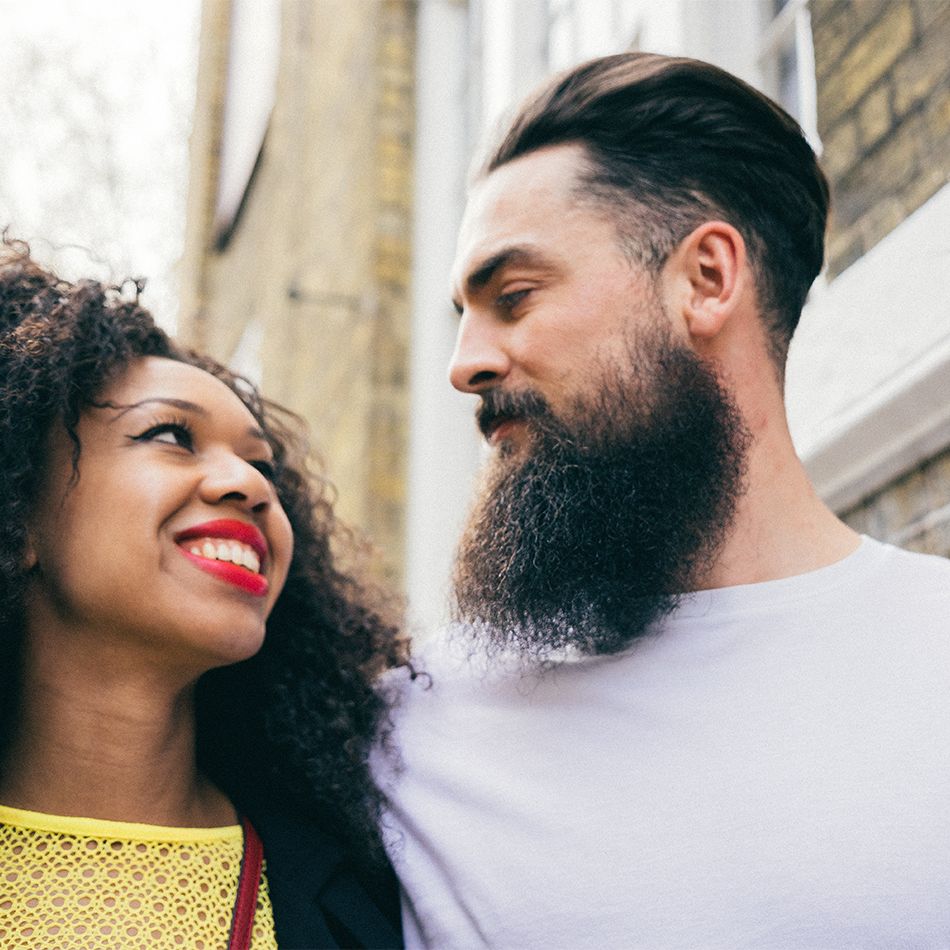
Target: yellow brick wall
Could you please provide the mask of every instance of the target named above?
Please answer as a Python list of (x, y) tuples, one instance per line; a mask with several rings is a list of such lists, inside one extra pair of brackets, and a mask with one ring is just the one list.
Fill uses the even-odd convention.
[(811, 7), (818, 91), (819, 132), (824, 146), (822, 161), (832, 183), (833, 208), (828, 250), (830, 275), (836, 275), (861, 256), (950, 179), (950, 0), (812, 0)]
[[(199, 115), (192, 155), (192, 188), (181, 335), (225, 361), (230, 360), (252, 321), (264, 333), (260, 354), (263, 392), (304, 415), (339, 493), (338, 511), (373, 537), (383, 554), (382, 569), (390, 580), (399, 581), (402, 568), (407, 427), (407, 368), (415, 4), (411, 0), (283, 0), (282, 43), (276, 102), (262, 157), (236, 227), (225, 249), (212, 248), (207, 200), (216, 173), (215, 136), (199, 132), (220, 114), (222, 56), (199, 84)], [(221, 45), (225, 0), (206, 0), (202, 63)]]
[(950, 557), (950, 450), (939, 455), (863, 502), (845, 515), (845, 520), (856, 530), (910, 549)]

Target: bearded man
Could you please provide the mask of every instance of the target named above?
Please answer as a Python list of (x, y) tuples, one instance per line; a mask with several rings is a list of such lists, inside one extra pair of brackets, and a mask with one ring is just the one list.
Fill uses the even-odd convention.
[(456, 388), (479, 396), (477, 421), (493, 452), (458, 555), (455, 624), (426, 647), (394, 720), (399, 767), (382, 755), (377, 770), (390, 795), (389, 838), (405, 891), (404, 920), (409, 946), (528, 948), (936, 947), (950, 944), (950, 564), (861, 538), (836, 518), (813, 491), (788, 435), (783, 398), (784, 362), (807, 292), (821, 266), (829, 190), (813, 154), (793, 119), (759, 93), (708, 63), (625, 53), (587, 63), (548, 82), (523, 105), (474, 178), (459, 241), (454, 280), (460, 323), (450, 377)]

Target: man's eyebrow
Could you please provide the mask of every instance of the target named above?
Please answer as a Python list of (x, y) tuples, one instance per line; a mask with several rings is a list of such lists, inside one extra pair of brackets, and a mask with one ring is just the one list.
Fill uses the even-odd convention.
[[(125, 404), (119, 405), (111, 403), (98, 404), (98, 408), (110, 408), (120, 410), (113, 421), (117, 420), (130, 411), (155, 403), (172, 407), (201, 416), (206, 417), (211, 414), (205, 407), (187, 400), (171, 397), (151, 397), (131, 404)], [(262, 441), (268, 441), (265, 434), (258, 426), (252, 426), (247, 429), (249, 435)]]
[[(484, 288), (494, 277), (499, 270), (509, 265), (540, 264), (548, 264), (548, 259), (536, 249), (526, 245), (516, 245), (505, 248), (476, 265), (470, 272), (465, 281), (465, 287), (468, 294), (472, 294)], [(460, 313), (462, 308), (459, 298), (455, 296), (452, 300), (456, 310)]]

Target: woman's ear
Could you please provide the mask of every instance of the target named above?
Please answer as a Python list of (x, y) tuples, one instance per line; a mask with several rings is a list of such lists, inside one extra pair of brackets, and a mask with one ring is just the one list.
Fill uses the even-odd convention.
[(23, 545), (23, 553), (20, 557), (20, 566), (24, 572), (29, 573), (38, 564), (40, 559), (37, 550), (36, 542), (32, 525), (27, 521), (26, 530), (26, 540)]
[(24, 571), (28, 572), (34, 569), (38, 563), (38, 558), (34, 543), (31, 529), (28, 528), (26, 541), (21, 561), (21, 565)]
[(744, 297), (750, 277), (744, 240), (736, 227), (719, 220), (705, 222), (688, 235), (674, 251), (675, 265), (678, 269), (682, 291), (680, 305), (682, 317), (690, 336), (698, 340), (709, 341), (721, 332)]

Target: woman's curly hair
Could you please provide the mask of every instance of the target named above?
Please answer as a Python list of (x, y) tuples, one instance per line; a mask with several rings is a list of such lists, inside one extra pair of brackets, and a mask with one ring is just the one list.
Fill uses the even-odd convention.
[(340, 547), (354, 540), (335, 518), (326, 481), (309, 473), (303, 423), (297, 416), (262, 398), (252, 385), (213, 360), (180, 347), (161, 330), (138, 301), (139, 284), (129, 293), (94, 281), (66, 282), (33, 262), (26, 244), (4, 240), (0, 248), (0, 671), (0, 763), (10, 741), (19, 703), (20, 661), (25, 633), (22, 612), (28, 574), (25, 563), (27, 522), (46, 461), (46, 446), (51, 427), (61, 422), (72, 440), (74, 473), (78, 475), (81, 449), (75, 430), (81, 414), (135, 359), (156, 355), (200, 367), (225, 383), (244, 403), (262, 428), (275, 454), (275, 489), (294, 531), (295, 547), (287, 581), (269, 619), (263, 648), (248, 661), (210, 671), (200, 678), (196, 694), (198, 762), (201, 768), (243, 809), (289, 811), (313, 817), (342, 839), (357, 859), (371, 864), (382, 855), (375, 827), (381, 801), (368, 773), (367, 756), (387, 709), (373, 683), (381, 671), (406, 664), (405, 645), (382, 597), (350, 571), (339, 567)]

